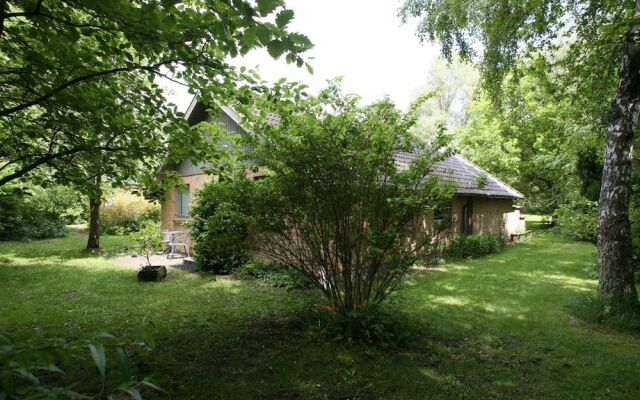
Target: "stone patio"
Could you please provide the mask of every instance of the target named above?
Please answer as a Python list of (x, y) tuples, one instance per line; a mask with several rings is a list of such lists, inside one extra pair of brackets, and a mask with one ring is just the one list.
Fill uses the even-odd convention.
[[(178, 255), (174, 258), (168, 258), (166, 254), (156, 254), (150, 257), (151, 265), (163, 265), (167, 267), (168, 273), (175, 269), (190, 271), (196, 270), (195, 264), (193, 258), (180, 255)], [(115, 262), (129, 268), (135, 269), (139, 269), (141, 265), (146, 264), (146, 257), (142, 256), (126, 255), (120, 255), (113, 258)]]

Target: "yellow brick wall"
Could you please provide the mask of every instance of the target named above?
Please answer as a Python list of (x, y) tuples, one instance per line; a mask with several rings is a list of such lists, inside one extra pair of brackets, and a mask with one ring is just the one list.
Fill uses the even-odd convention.
[[(177, 188), (171, 188), (167, 198), (161, 205), (162, 223), (162, 229), (169, 230), (186, 230), (184, 223), (188, 220), (185, 218), (179, 218), (177, 215)], [(202, 188), (205, 184), (213, 179), (212, 176), (205, 174), (199, 174), (195, 175), (181, 177), (185, 184), (189, 185), (190, 197), (190, 205), (193, 206), (197, 191)]]
[[(510, 199), (505, 199), (473, 198), (472, 227), (474, 234), (507, 234), (515, 233), (513, 228), (507, 224), (509, 218), (514, 216), (514, 213), (519, 214), (519, 211), (513, 208), (513, 201)], [(451, 227), (445, 231), (440, 233), (437, 240), (441, 242), (447, 242), (454, 236), (461, 234), (462, 230), (462, 211), (464, 206), (470, 199), (455, 197), (452, 202), (452, 220)], [(433, 218), (432, 214), (425, 217), (423, 222), (424, 229), (430, 232), (434, 232)]]
[[(514, 229), (507, 223), (509, 219), (514, 219), (514, 213), (520, 212), (513, 209), (513, 201), (509, 199), (472, 198), (473, 206), (472, 228), (474, 234), (511, 234)], [(176, 199), (177, 189), (170, 190), (167, 200), (163, 202), (161, 207), (162, 215), (162, 228), (169, 230), (187, 230), (184, 224), (188, 219), (177, 217), (177, 203)], [(452, 201), (452, 223), (450, 228), (440, 233), (436, 240), (443, 243), (449, 242), (455, 236), (460, 234), (462, 229), (462, 209), (469, 199), (456, 197)], [(185, 184), (189, 185), (191, 204), (193, 206), (197, 191), (214, 178), (206, 174), (199, 174), (182, 177)], [(426, 231), (433, 233), (434, 229), (433, 222), (433, 214), (425, 216), (420, 223)]]
[(507, 234), (506, 226), (508, 214), (514, 212), (512, 200), (508, 199), (497, 199), (473, 198), (473, 234)]

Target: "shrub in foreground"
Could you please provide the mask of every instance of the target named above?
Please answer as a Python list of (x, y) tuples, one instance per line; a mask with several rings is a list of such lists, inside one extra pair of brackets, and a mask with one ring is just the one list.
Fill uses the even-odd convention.
[(446, 255), (451, 258), (458, 259), (476, 258), (486, 255), (501, 252), (506, 243), (506, 237), (501, 235), (485, 234), (476, 234), (474, 235), (463, 235), (455, 237), (445, 250)]
[(398, 346), (410, 344), (419, 336), (418, 330), (411, 323), (411, 317), (398, 310), (392, 310), (378, 305), (374, 305), (365, 310), (355, 310), (343, 315), (336, 314), (333, 310), (327, 307), (323, 307), (313, 314), (312, 328), (329, 340), (350, 343), (363, 343), (382, 346)]
[[(259, 251), (268, 258), (297, 271), (311, 281), (326, 297), (334, 311), (342, 317), (364, 312), (396, 290), (409, 270), (425, 251), (431, 247), (433, 234), (422, 229), (421, 218), (452, 198), (452, 187), (428, 176), (431, 167), (447, 154), (438, 146), (443, 144), (441, 138), (432, 144), (419, 139), (410, 132), (415, 123), (415, 113), (405, 114), (398, 111), (390, 101), (386, 100), (361, 108), (356, 97), (342, 96), (338, 87), (331, 86), (317, 97), (295, 103), (283, 101), (274, 105), (273, 113), (283, 117), (277, 125), (261, 119), (251, 129), (264, 135), (252, 157), (273, 173), (256, 194), (253, 222)], [(396, 159), (401, 154), (405, 155), (406, 163), (399, 167)]]
[[(141, 391), (144, 387), (159, 391), (163, 390), (147, 378), (140, 380), (134, 375), (134, 365), (131, 361), (131, 355), (153, 350), (154, 342), (150, 324), (145, 324), (140, 328), (139, 337), (134, 340), (119, 340), (109, 334), (103, 333), (89, 340), (71, 342), (58, 338), (52, 338), (36, 343), (16, 343), (6, 335), (0, 334), (0, 399), (141, 399)], [(64, 371), (82, 364), (91, 363), (100, 383), (91, 391), (82, 389), (81, 382), (69, 382)], [(116, 361), (107, 364), (107, 359)]]

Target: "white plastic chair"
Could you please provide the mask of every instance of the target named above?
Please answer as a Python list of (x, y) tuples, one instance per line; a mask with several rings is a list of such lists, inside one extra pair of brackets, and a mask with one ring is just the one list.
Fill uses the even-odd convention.
[(176, 252), (176, 248), (182, 247), (187, 257), (190, 257), (188, 242), (189, 232), (172, 232), (169, 243), (170, 252), (167, 258), (173, 258)]

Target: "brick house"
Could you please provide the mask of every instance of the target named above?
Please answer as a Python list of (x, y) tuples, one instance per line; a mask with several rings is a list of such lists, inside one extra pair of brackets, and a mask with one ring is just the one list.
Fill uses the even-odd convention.
[[(454, 183), (456, 189), (450, 207), (435, 215), (427, 216), (424, 221), (425, 229), (433, 231), (436, 222), (451, 226), (440, 234), (439, 239), (445, 241), (454, 236), (462, 234), (499, 234), (508, 236), (524, 231), (524, 221), (521, 217), (517, 202), (525, 198), (522, 194), (462, 156), (456, 154), (438, 163), (434, 168), (431, 174), (438, 177), (444, 182)], [(202, 171), (208, 167), (207, 163), (195, 165), (189, 160), (184, 160), (177, 165), (167, 166), (179, 172), (185, 184), (185, 189), (173, 188), (162, 205), (162, 228), (169, 230), (186, 230), (185, 223), (189, 218), (190, 206), (196, 192), (213, 178)], [(224, 125), (227, 129), (240, 135), (248, 134), (241, 126), (239, 117), (230, 107), (222, 107), (220, 115), (215, 118), (208, 114), (205, 106), (194, 99), (186, 111), (186, 117), (189, 124), (194, 125), (202, 121), (217, 122)], [(412, 155), (407, 152), (396, 155), (396, 162), (399, 168), (406, 168), (412, 160)], [(253, 150), (246, 147), (245, 151)]]

